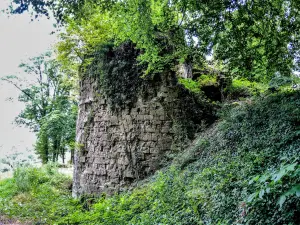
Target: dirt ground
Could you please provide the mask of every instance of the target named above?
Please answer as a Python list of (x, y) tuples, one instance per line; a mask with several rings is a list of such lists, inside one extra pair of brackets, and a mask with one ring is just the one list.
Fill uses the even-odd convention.
[(6, 218), (6, 217), (0, 215), (0, 225), (31, 225), (28, 223), (22, 223), (16, 220)]
[(31, 225), (34, 223), (26, 222), (21, 222), (15, 219), (10, 219), (5, 216), (4, 216), (0, 214), (0, 225)]

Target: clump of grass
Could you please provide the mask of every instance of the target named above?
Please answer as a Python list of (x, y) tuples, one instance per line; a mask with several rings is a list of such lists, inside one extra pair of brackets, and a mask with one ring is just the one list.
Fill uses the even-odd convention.
[(34, 167), (20, 167), (15, 170), (12, 178), (7, 179), (0, 182), (0, 213), (8, 216), (12, 218), (17, 218), (25, 220), (29, 220), (33, 223), (48, 224), (73, 210), (76, 208), (76, 200), (72, 199), (71, 194), (71, 189), (70, 189), (72, 182), (71, 178), (58, 172), (58, 168), (54, 163), (49, 165), (46, 165), (40, 168)]
[(300, 208), (299, 187), (300, 179), (299, 156), (300, 92), (289, 92), (254, 98), (251, 102), (246, 101), (232, 107), (226, 107), (221, 110), (219, 123), (201, 135), (191, 148), (178, 157), (173, 165), (158, 172), (147, 183), (129, 192), (119, 194), (109, 197), (94, 198), (87, 196), (77, 200), (72, 199), (70, 192), (63, 183), (71, 181), (52, 167), (39, 169), (33, 168), (24, 168), (17, 171), (12, 179), (5, 180), (0, 182), (0, 214), (20, 217), (41, 224), (84, 224), (88, 225), (157, 224), (207, 225), (270, 224), (274, 225), (289, 224), (293, 225), (300, 224)]

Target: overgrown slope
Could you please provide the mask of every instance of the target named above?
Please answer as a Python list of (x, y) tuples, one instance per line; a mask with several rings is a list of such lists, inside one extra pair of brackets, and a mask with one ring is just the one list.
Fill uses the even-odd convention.
[[(61, 202), (61, 198), (53, 199), (53, 204), (44, 204), (44, 211), (51, 212), (42, 214), (47, 220), (49, 224), (182, 224), (190, 225), (199, 224), (256, 224), (287, 224), (292, 225), (300, 224), (300, 169), (299, 164), (300, 142), (300, 92), (281, 93), (224, 106), (220, 113), (220, 121), (198, 137), (192, 146), (175, 160), (173, 165), (159, 172), (142, 185), (131, 192), (98, 199), (88, 198), (83, 198), (79, 201), (67, 201)], [(0, 204), (0, 212), (10, 212), (18, 209), (22, 217), (24, 208), (9, 205), (9, 210)], [(8, 198), (9, 194), (3, 195), (1, 191), (0, 198)], [(61, 214), (61, 208), (56, 205), (61, 205), (64, 210), (65, 214)], [(5, 183), (1, 183), (0, 187), (2, 191)]]

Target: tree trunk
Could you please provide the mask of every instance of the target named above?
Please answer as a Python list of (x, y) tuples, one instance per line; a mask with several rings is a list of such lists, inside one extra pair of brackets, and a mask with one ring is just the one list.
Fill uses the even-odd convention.
[(71, 159), (70, 159), (72, 166), (74, 163), (74, 149), (72, 147), (71, 152)]
[(44, 152), (44, 156), (43, 159), (44, 157), (43, 162), (45, 164), (47, 164), (49, 160), (49, 148), (48, 143), (48, 139), (46, 136), (45, 142), (46, 142), (44, 147), (45, 147)]

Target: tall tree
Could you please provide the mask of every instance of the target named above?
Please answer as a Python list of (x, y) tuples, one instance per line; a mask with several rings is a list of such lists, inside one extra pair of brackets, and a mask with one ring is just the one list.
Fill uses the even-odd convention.
[[(295, 70), (299, 70), (299, 52), (300, 4), (299, 0), (218, 0), (214, 1), (200, 0), (126, 0), (122, 1), (110, 0), (63, 0), (59, 1), (51, 0), (47, 1), (41, 0), (14, 0), (15, 4), (14, 12), (20, 13), (32, 7), (37, 14), (48, 14), (52, 10), (58, 21), (66, 24), (70, 27), (65, 36), (71, 42), (64, 44), (74, 53), (77, 48), (93, 49), (100, 43), (109, 39), (117, 43), (130, 39), (139, 48), (143, 50), (140, 59), (148, 64), (148, 71), (160, 71), (168, 65), (173, 66), (183, 61), (194, 62), (204, 61), (207, 54), (212, 54), (217, 59), (223, 62), (228, 72), (235, 76), (241, 76), (256, 80), (268, 80), (276, 75), (289, 76)], [(104, 29), (108, 26), (112, 29)]]
[(65, 74), (61, 71), (59, 63), (51, 58), (50, 52), (37, 57), (31, 58), (28, 63), (23, 63), (19, 66), (30, 76), (31, 84), (26, 88), (22, 88), (15, 80), (19, 77), (15, 76), (11, 76), (3, 78), (2, 79), (12, 84), (21, 91), (19, 98), (20, 101), (25, 103), (25, 108), (18, 116), (15, 121), (20, 125), (24, 125), (30, 128), (33, 132), (37, 133), (37, 142), (35, 146), (36, 152), (44, 163), (46, 163), (50, 160), (57, 161), (59, 156), (65, 161), (65, 153), (69, 148), (73, 154), (75, 135), (75, 127), (77, 111), (77, 105), (75, 100), (70, 98), (70, 94), (72, 87), (69, 83), (64, 82)]

